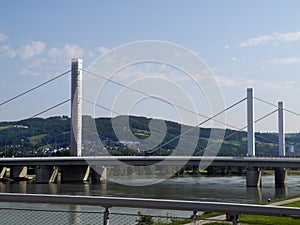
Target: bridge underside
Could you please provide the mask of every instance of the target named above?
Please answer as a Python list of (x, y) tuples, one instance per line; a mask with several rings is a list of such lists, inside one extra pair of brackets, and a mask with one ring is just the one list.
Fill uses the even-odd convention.
[(281, 187), (287, 185), (287, 168), (300, 169), (300, 158), (293, 158), (277, 157), (273, 158), (253, 157), (199, 157), (171, 156), (125, 157), (102, 157), (56, 157), (34, 158), (2, 158), (0, 162), (0, 167), (2, 168), (1, 177), (5, 177), (5, 170), (3, 168), (9, 167), (11, 170), (10, 177), (15, 180), (27, 179), (27, 166), (36, 168), (36, 182), (44, 183), (55, 182), (58, 174), (58, 169), (60, 167), (62, 182), (75, 181), (85, 181), (89, 179), (95, 182), (106, 179), (106, 167), (114, 167), (120, 164), (134, 166), (143, 166), (154, 165), (163, 162), (164, 165), (169, 166), (180, 166), (184, 165), (193, 166), (199, 166), (200, 162), (213, 167), (240, 167), (247, 168), (247, 186), (252, 187), (259, 187), (261, 184), (261, 169), (266, 168), (275, 170), (275, 183), (276, 187)]

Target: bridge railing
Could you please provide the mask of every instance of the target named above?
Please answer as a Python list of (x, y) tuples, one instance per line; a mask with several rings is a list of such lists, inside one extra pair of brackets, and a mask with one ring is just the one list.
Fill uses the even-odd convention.
[[(34, 194), (0, 193), (0, 211), (1, 221), (5, 221), (9, 224), (20, 224), (20, 221), (17, 221), (17, 215), (21, 215), (22, 224), (100, 224), (100, 220), (104, 225), (111, 224), (137, 224), (138, 213), (138, 209), (147, 209), (174, 210), (194, 212), (194, 211), (217, 212), (225, 213), (231, 216), (233, 224), (238, 224), (238, 215), (243, 214), (265, 215), (272, 216), (300, 216), (300, 208), (275, 206), (229, 203), (174, 200), (156, 199), (129, 198), (109, 197), (87, 196), (54, 195)], [(114, 207), (132, 209), (134, 213), (110, 213)], [(93, 206), (93, 210), (88, 210), (90, 206)], [(87, 210), (81, 210), (83, 206)], [(32, 207), (28, 208), (29, 203)], [(62, 223), (63, 218), (65, 222)]]

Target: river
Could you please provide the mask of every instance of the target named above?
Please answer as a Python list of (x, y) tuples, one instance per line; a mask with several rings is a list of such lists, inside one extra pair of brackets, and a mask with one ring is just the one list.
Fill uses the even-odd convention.
[(14, 182), (8, 182), (0, 183), (0, 192), (7, 192), (49, 194), (61, 194), (80, 195), (103, 196), (135, 197), (146, 198), (157, 198), (174, 199), (208, 201), (239, 202), (237, 203), (254, 203), (265, 200), (285, 197), (297, 194), (300, 194), (300, 176), (292, 175), (288, 175), (288, 184), (286, 188), (275, 188), (274, 180), (274, 176), (265, 174), (262, 178), (262, 188), (245, 188), (246, 180), (245, 176), (235, 176), (213, 177), (204, 176), (198, 177), (177, 177), (169, 179), (163, 182), (148, 186), (127, 186), (114, 183), (109, 181), (105, 183), (96, 184), (86, 183), (68, 183), (36, 184), (32, 181)]

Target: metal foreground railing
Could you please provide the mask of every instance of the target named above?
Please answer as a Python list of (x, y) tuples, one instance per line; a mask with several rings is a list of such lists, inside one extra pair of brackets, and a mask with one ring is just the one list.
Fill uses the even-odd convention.
[[(232, 224), (238, 224), (238, 215), (243, 214), (263, 215), (274, 216), (300, 216), (300, 208), (263, 205), (240, 204), (232, 203), (189, 201), (175, 200), (153, 199), (130, 198), (108, 197), (86, 196), (54, 195), (32, 194), (0, 193), (0, 224), (75, 224), (82, 225), (101, 224), (101, 220), (104, 225), (112, 224), (116, 224), (120, 225), (125, 224), (148, 224), (146, 223), (138, 223), (137, 219), (139, 216), (137, 212), (133, 213), (110, 213), (114, 207), (122, 208), (170, 210), (188, 211), (191, 212), (195, 211), (214, 212), (220, 212), (229, 215), (232, 219)], [(82, 207), (88, 207), (93, 205), (93, 210), (82, 210)], [(33, 206), (28, 208), (28, 204)], [(63, 206), (69, 206), (64, 208)]]

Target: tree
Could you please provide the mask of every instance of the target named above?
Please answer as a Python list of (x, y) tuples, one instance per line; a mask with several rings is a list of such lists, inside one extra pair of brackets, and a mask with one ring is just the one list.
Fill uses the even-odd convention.
[(140, 212), (138, 212), (139, 219), (138, 217), (137, 222), (138, 222), (137, 225), (150, 225), (154, 224), (154, 222), (152, 216), (148, 215), (145, 215)]

